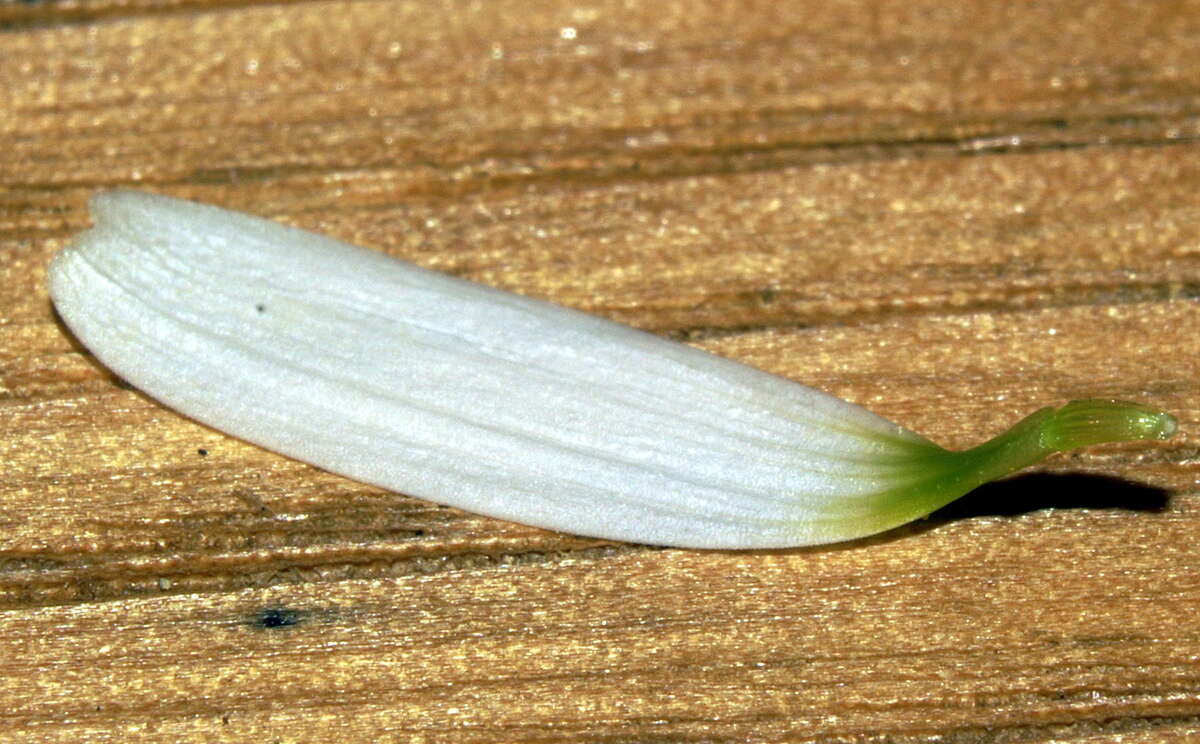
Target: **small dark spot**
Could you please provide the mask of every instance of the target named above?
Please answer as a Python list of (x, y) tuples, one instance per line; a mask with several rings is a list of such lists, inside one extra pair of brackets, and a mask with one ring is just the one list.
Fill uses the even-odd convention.
[(772, 287), (768, 287), (760, 290), (759, 297), (762, 304), (767, 305), (772, 304), (778, 297), (778, 290)]
[(250, 624), (263, 629), (274, 629), (292, 626), (300, 623), (304, 617), (301, 611), (284, 608), (268, 608), (262, 610), (254, 615)]
[(208, 450), (203, 448), (199, 448), (197, 451), (198, 454), (203, 457), (208, 455)]
[(424, 536), (425, 532), (424, 530), (418, 529), (412, 531), (412, 535), (415, 537), (420, 537)]
[(256, 304), (255, 307), (256, 311), (261, 314), (265, 312), (265, 305), (260, 303), (261, 304)]

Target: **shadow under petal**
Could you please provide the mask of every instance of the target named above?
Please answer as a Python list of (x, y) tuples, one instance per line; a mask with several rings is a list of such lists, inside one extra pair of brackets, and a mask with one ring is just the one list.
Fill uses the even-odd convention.
[(986, 484), (929, 515), (929, 521), (944, 522), (987, 516), (1015, 516), (1045, 509), (1114, 509), (1130, 511), (1160, 513), (1169, 507), (1170, 495), (1167, 490), (1113, 477), (1076, 474), (1040, 474), (1025, 475)]

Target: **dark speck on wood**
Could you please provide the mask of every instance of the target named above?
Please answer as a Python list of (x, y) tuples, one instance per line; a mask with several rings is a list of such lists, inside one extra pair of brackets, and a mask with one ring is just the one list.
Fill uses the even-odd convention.
[(266, 608), (254, 614), (250, 620), (249, 624), (260, 629), (270, 630), (297, 625), (304, 619), (304, 615), (301, 611), (285, 608)]

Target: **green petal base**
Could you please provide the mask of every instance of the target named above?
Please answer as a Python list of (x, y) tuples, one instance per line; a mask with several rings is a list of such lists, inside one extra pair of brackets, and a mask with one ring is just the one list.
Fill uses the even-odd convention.
[(1088, 399), (1073, 401), (1059, 408), (1044, 408), (1030, 415), (1002, 434), (971, 449), (955, 452), (931, 444), (914, 451), (911, 466), (922, 476), (902, 486), (882, 493), (875, 505), (878, 522), (867, 534), (891, 528), (925, 516), (983, 484), (1011, 474), (1040, 461), (1054, 453), (1101, 443), (1137, 440), (1161, 440), (1169, 438), (1177, 429), (1176, 419), (1167, 413), (1135, 403), (1121, 401)]

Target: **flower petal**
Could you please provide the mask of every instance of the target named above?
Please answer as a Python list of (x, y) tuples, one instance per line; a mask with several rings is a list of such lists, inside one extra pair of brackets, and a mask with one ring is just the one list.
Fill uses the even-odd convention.
[[(714, 548), (780, 547), (836, 541), (869, 534), (921, 516), (965, 492), (956, 455), (857, 406), (744, 365), (586, 314), (425, 270), (372, 251), (232, 211), (156, 195), (114, 191), (92, 199), (95, 226), (57, 256), (50, 270), (51, 293), (58, 311), (80, 340), (117, 374), (169, 406), (225, 432), (353, 479), (492, 516), (592, 536), (669, 545)], [(997, 470), (970, 462), (977, 472)]]

